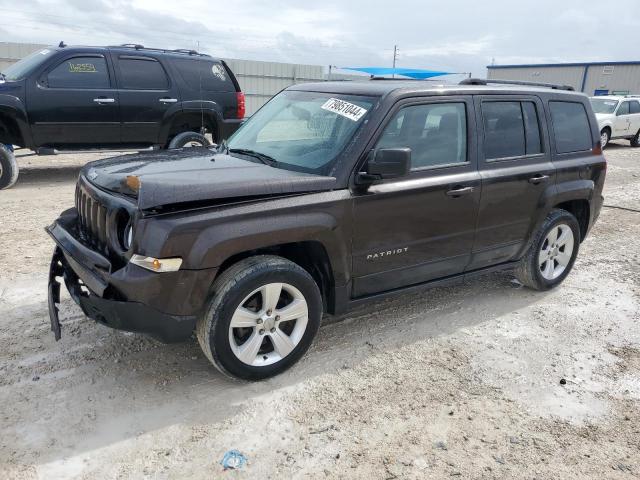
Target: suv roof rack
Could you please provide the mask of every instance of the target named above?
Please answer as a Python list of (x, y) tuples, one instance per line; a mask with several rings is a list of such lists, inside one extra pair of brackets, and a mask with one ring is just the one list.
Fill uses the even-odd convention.
[(557, 84), (533, 82), (512, 80), (488, 79), (469, 78), (461, 81), (458, 85), (487, 85), (491, 84), (506, 85), (511, 85), (532, 86), (549, 88), (558, 90), (575, 91), (574, 87), (567, 85), (561, 85)]
[(151, 48), (145, 47), (139, 44), (122, 44), (120, 45), (113, 45), (108, 48), (129, 48), (137, 50), (142, 50), (159, 52), (166, 53), (174, 53), (187, 55), (198, 56), (210, 56), (191, 49), (171, 49)]

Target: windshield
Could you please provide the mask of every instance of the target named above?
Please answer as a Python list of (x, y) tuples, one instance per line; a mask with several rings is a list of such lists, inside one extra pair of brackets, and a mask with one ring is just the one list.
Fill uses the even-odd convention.
[(331, 94), (303, 91), (284, 91), (276, 96), (249, 119), (228, 141), (228, 150), (233, 154), (251, 157), (250, 153), (268, 159), (271, 165), (281, 168), (319, 174), (326, 174), (335, 160), (360, 126), (366, 122), (366, 118), (375, 100), (371, 97)]
[(26, 77), (30, 72), (53, 54), (54, 50), (45, 49), (33, 53), (30, 55), (11, 65), (2, 71), (4, 79), (11, 81), (20, 80)]
[(617, 100), (606, 99), (602, 99), (590, 98), (591, 102), (594, 113), (607, 114), (612, 114), (615, 110), (618, 104)]

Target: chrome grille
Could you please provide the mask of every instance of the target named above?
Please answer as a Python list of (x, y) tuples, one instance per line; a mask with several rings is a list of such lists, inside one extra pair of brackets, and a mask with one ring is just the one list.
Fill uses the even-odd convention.
[(80, 236), (82, 240), (90, 246), (105, 253), (108, 253), (107, 228), (107, 209), (87, 191), (84, 185), (79, 182), (76, 188), (75, 205), (78, 212), (79, 221), (78, 226)]

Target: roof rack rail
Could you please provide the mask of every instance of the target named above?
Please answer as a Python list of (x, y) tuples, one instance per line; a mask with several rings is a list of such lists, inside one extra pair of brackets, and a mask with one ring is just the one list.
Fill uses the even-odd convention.
[(438, 81), (431, 78), (423, 78), (425, 79), (418, 78), (396, 77), (395, 77), (370, 76), (369, 80), (374, 80), (378, 81), (382, 80), (387, 81), (427, 81), (436, 82)]
[(138, 44), (123, 44), (119, 45), (111, 46), (111, 48), (129, 48), (137, 50), (144, 50), (157, 52), (168, 53), (173, 53), (189, 55), (198, 56), (208, 56), (210, 55), (200, 53), (194, 50), (190, 49), (166, 49), (145, 47), (145, 46)]
[(511, 85), (532, 86), (543, 87), (558, 90), (575, 91), (574, 87), (568, 85), (564, 85), (545, 83), (523, 81), (511, 80), (488, 79), (468, 78), (458, 83), (461, 85), (487, 85), (491, 84), (506, 85)]

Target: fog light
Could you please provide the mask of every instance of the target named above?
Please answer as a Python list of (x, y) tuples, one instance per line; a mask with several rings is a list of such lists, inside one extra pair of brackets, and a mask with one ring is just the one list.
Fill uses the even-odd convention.
[(182, 262), (182, 258), (171, 258), (159, 259), (135, 254), (131, 257), (130, 262), (145, 269), (156, 272), (173, 272), (179, 270)]

